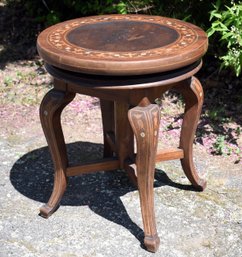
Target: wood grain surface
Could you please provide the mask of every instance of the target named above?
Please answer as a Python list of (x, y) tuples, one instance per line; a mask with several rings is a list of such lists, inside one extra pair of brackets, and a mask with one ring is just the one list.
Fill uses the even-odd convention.
[(109, 75), (134, 75), (147, 74), (167, 71), (177, 69), (193, 63), (202, 57), (207, 49), (208, 43), (206, 33), (198, 27), (182, 21), (165, 17), (145, 15), (101, 15), (96, 16), (74, 19), (49, 27), (40, 34), (37, 41), (37, 48), (40, 55), (46, 62), (52, 65), (66, 70), (90, 74)]
[[(202, 64), (201, 59), (207, 48), (207, 36), (201, 29), (191, 24), (177, 20), (158, 16), (136, 15), (103, 15), (72, 20), (57, 24), (45, 30), (39, 35), (37, 45), (40, 56), (45, 60), (46, 70), (55, 78), (54, 87), (43, 99), (40, 110), (40, 119), (51, 153), (55, 169), (55, 175), (53, 191), (47, 204), (40, 209), (41, 215), (47, 218), (56, 210), (67, 186), (67, 177), (90, 173), (102, 170), (124, 169), (133, 183), (138, 186), (144, 231), (144, 245), (150, 252), (157, 252), (160, 242), (156, 227), (154, 204), (154, 183), (155, 163), (160, 161), (180, 159), (185, 174), (195, 189), (201, 191), (206, 188), (206, 181), (199, 177), (193, 161), (193, 142), (203, 102), (203, 91), (200, 82), (193, 76), (200, 68)], [(100, 98), (102, 117), (104, 146), (103, 159), (84, 163), (74, 166), (69, 166), (66, 151), (64, 137), (62, 132), (60, 115), (64, 107), (72, 101), (76, 93), (94, 96)], [(185, 109), (180, 138), (179, 148), (157, 150), (160, 119), (160, 108), (154, 103), (157, 98), (170, 89), (175, 89), (184, 96)]]

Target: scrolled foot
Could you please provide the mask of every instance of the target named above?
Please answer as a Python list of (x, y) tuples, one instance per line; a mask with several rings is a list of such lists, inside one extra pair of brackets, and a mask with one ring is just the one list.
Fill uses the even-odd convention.
[(204, 191), (207, 185), (207, 181), (203, 179), (200, 178), (198, 179), (196, 184), (193, 184), (193, 188), (197, 191), (201, 192)]
[(147, 250), (154, 253), (158, 250), (160, 243), (160, 239), (157, 234), (153, 236), (145, 236), (144, 241), (144, 245), (145, 245)]
[(47, 205), (49, 204), (43, 204), (45, 205), (41, 206), (40, 210), (39, 208), (40, 214), (38, 214), (42, 217), (47, 219), (58, 209), (59, 205), (51, 207)]

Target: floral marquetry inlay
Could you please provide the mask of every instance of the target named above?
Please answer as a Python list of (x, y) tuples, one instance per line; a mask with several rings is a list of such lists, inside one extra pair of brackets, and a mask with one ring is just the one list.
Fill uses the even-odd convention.
[(170, 18), (146, 15), (101, 15), (99, 16), (85, 17), (63, 22), (50, 27), (43, 31), (39, 36), (37, 42), (37, 48), (40, 55), (47, 63), (54, 66), (65, 70), (90, 74), (105, 75), (140, 75), (168, 71), (183, 67), (198, 61), (206, 52), (208, 43), (206, 33), (200, 28), (189, 23)]
[[(196, 42), (198, 36), (195, 30), (190, 27), (186, 23), (171, 19), (160, 17), (153, 17), (137, 15), (130, 15), (124, 16), (118, 15), (112, 16), (99, 16), (91, 18), (83, 18), (70, 21), (66, 23), (63, 23), (53, 27), (48, 36), (48, 42), (51, 46), (60, 50), (64, 52), (71, 53), (81, 56), (91, 58), (105, 58), (103, 59), (122, 58), (126, 59), (133, 58), (146, 58), (144, 57), (152, 58), (152, 57), (169, 55), (175, 51), (179, 51)], [(117, 51), (100, 51), (93, 49), (83, 48), (74, 44), (69, 42), (67, 37), (68, 33), (69, 33), (75, 29), (88, 24), (92, 24), (113, 22), (116, 21), (139, 21), (161, 25), (174, 30), (179, 36), (175, 41), (168, 45), (151, 49), (139, 51), (115, 52)], [(163, 35), (157, 35), (157, 37), (161, 37)], [(105, 34), (105, 31), (101, 32)]]

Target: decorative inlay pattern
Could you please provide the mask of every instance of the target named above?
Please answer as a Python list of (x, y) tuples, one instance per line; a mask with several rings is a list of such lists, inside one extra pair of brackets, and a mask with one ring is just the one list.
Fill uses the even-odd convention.
[[(99, 16), (83, 18), (73, 20), (59, 24), (51, 29), (47, 37), (48, 43), (52, 47), (57, 49), (63, 52), (69, 53), (77, 55), (82, 58), (115, 59), (141, 59), (145, 59), (156, 58), (160, 56), (164, 57), (168, 56), (172, 53), (179, 52), (183, 49), (193, 44), (197, 41), (198, 37), (197, 32), (193, 29), (186, 23), (172, 19), (161, 17), (156, 16), (128, 15), (114, 15), (116, 16), (111, 15), (107, 16)], [(151, 23), (159, 24), (168, 27), (177, 31), (180, 35), (178, 39), (173, 43), (170, 44), (163, 47), (145, 50), (141, 51), (119, 52), (113, 52), (92, 50), (80, 47), (70, 43), (67, 39), (67, 34), (74, 29), (81, 26), (88, 24), (93, 24), (97, 23), (106, 22), (119, 21), (141, 21)]]

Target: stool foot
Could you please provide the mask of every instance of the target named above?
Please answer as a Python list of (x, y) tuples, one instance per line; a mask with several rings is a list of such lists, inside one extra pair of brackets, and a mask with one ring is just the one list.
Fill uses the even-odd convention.
[(204, 95), (203, 93), (203, 89), (198, 79), (194, 77), (192, 77), (191, 81), (185, 81), (186, 85), (184, 84), (177, 88), (183, 96), (185, 101), (185, 112), (183, 121), (182, 125), (180, 141), (180, 147), (184, 152), (184, 158), (180, 160), (185, 174), (189, 180), (196, 190), (201, 191), (205, 189), (206, 185), (206, 181), (200, 178), (197, 173), (193, 160), (193, 144), (195, 133), (200, 115), (202, 107)]
[(154, 253), (158, 250), (160, 243), (160, 239), (157, 234), (153, 236), (145, 236), (144, 240), (144, 244), (147, 250)]
[(201, 178), (197, 180), (197, 184), (193, 184), (193, 186), (195, 190), (200, 192), (203, 191), (205, 190), (203, 189), (205, 189), (207, 185), (207, 181), (203, 179), (201, 179)]
[[(52, 89), (47, 93), (42, 101), (40, 108), (40, 117), (41, 123), (49, 148), (54, 165), (55, 170), (54, 183), (53, 191), (47, 204), (40, 208), (40, 213), (42, 217), (48, 218), (58, 207), (60, 201), (65, 191), (67, 184), (66, 169), (68, 165), (68, 162), (64, 138), (61, 126), (60, 116), (62, 111), (66, 105), (72, 101), (75, 95), (76, 94)], [(55, 81), (55, 85), (63, 82)]]
[(59, 205), (55, 206), (48, 206), (48, 204), (44, 204), (39, 210), (40, 212), (40, 216), (47, 219), (48, 218), (58, 209)]
[(158, 106), (150, 103), (148, 99), (144, 98), (138, 106), (129, 110), (128, 115), (130, 123), (135, 135), (137, 143), (137, 155), (136, 160), (137, 178), (140, 197), (141, 209), (143, 221), (145, 238), (144, 243), (148, 250), (154, 252), (158, 249), (159, 243), (159, 239), (157, 234), (155, 218), (154, 207), (154, 191), (153, 187), (154, 181), (155, 161), (157, 148), (158, 136), (160, 117), (160, 111)]

